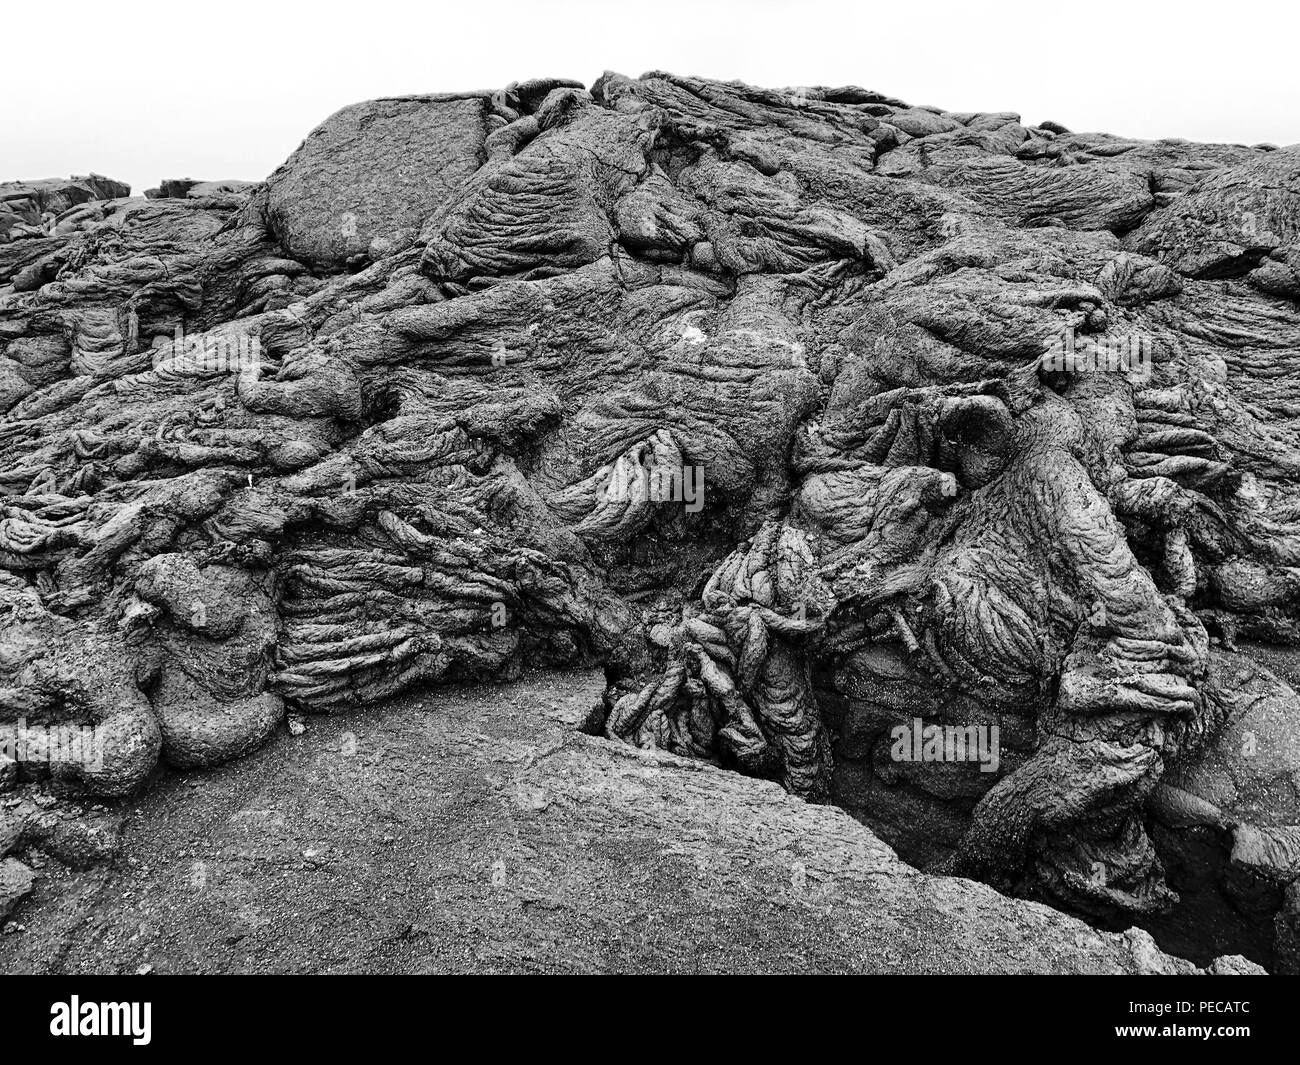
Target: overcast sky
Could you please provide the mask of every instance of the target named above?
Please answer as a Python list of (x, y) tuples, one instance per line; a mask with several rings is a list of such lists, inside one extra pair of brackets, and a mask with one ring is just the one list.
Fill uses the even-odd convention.
[(633, 76), (655, 68), (774, 87), (856, 84), (919, 103), (959, 110), (1012, 110), (1031, 123), (1050, 118), (1074, 130), (1235, 142), (1300, 143), (1300, 22), (1295, 1), (1236, 0), (1225, 4), (1112, 2), (954, 3), (803, 0), (466, 0), (316, 2), (137, 0), (127, 5), (61, 0), (53, 6), (9, 10), (0, 84), (0, 180), (99, 172), (131, 183), (136, 194), (164, 177), (261, 179), (282, 161), (316, 124), (343, 105), (378, 96), (500, 87), (532, 76), (560, 75), (592, 83), (606, 68)]

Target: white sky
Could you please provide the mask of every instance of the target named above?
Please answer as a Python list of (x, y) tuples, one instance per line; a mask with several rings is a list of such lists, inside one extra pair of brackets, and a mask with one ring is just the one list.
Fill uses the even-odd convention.
[(919, 103), (959, 110), (1013, 110), (1031, 123), (1050, 118), (1078, 131), (1097, 130), (1133, 136), (1289, 144), (1300, 142), (1300, 7), (1294, 0), (1162, 3), (1121, 0), (950, 3), (910, 0), (842, 2), (838, 0), (407, 0), (283, 3), (272, 0), (135, 0), (129, 6), (71, 0), (25, 11), (9, 0), (5, 15), (8, 32), (0, 75), (0, 181), (96, 171), (131, 183), (136, 194), (164, 177), (261, 179), (283, 160), (316, 124), (343, 105), (376, 96), (500, 87), (531, 76), (556, 75), (592, 82), (607, 68), (632, 76), (655, 68), (773, 87), (856, 84)]

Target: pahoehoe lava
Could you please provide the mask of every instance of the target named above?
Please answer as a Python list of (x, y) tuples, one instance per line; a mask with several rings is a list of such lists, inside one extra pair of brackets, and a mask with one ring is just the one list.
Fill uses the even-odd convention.
[[(200, 770), (252, 752), (292, 715), (364, 708), (419, 687), (517, 678), (525, 667), (604, 668), (607, 686), (586, 730), (772, 780), (808, 802), (840, 805), (920, 869), (972, 878), (1115, 929), (1139, 925), (1194, 962), (1240, 952), (1278, 972), (1300, 972), (1300, 702), (1289, 682), (1300, 625), (1300, 149), (1075, 134), (1057, 123), (915, 106), (857, 87), (770, 90), (655, 72), (638, 78), (536, 79), (495, 91), (380, 99), (338, 111), (264, 182), (168, 180), (142, 198), (102, 176), (0, 184), (0, 732), (13, 742), (58, 728), (93, 731), (98, 758), (0, 761), (0, 793), (29, 787), (111, 801), (141, 790), (160, 765)], [(57, 833), (30, 802), (0, 823), (0, 909), (30, 889), (30, 869), (8, 853)], [(898, 757), (900, 728), (997, 748), (997, 758)]]

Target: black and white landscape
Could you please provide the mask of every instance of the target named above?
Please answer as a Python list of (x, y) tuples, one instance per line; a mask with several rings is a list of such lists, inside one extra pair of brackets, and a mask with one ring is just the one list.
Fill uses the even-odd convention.
[(10, 972), (483, 972), (1298, 973), (1300, 961), (1300, 148), (1076, 133), (1059, 122), (917, 105), (855, 85), (770, 88), (661, 72), (521, 80), (496, 90), (371, 99), (330, 116), (264, 181), (169, 178), (145, 191), (101, 175), (0, 183), (0, 971)]

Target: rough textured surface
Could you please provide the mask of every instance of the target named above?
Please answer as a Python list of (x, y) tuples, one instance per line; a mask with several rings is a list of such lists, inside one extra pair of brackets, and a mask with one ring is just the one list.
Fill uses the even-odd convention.
[[(595, 732), (778, 781), (796, 795), (849, 808), (908, 859), (1120, 926), (1227, 928), (1210, 942), (1179, 944), (1193, 957), (1242, 948), (1272, 966), (1296, 965), (1288, 906), (1300, 821), (1299, 700), (1251, 647), (1297, 643), (1300, 471), (1294, 355), (1300, 348), (1299, 149), (1139, 141), (1024, 124), (1017, 114), (941, 113), (857, 88), (768, 90), (654, 73), (579, 84), (549, 78), (490, 93), (370, 102), (334, 115), (263, 185), (173, 180), (143, 201), (103, 178), (6, 186), (12, 215), (0, 259), (0, 716), (102, 730), (102, 765), (53, 764), (52, 783), (111, 797), (139, 788), (155, 765), (210, 766), (258, 746), (283, 715), (372, 705), (419, 685), (511, 676), (528, 666), (604, 665), (609, 685)], [(914, 721), (1000, 737), (999, 764), (897, 757), (893, 731)]]
[(34, 881), (34, 873), (24, 863), (12, 858), (0, 859), (0, 919), (7, 917), (11, 910), (32, 892)]
[(267, 182), (267, 217), (278, 240), (296, 258), (316, 266), (340, 266), (351, 259), (384, 254), (412, 244), (424, 219), (475, 173), (485, 159), (484, 142), (491, 128), (491, 95), (466, 96), (435, 96), (382, 99), (345, 108), (323, 123)]
[[(590, 673), (530, 676), (523, 682), (400, 700), (367, 716), (330, 718), (207, 777), (177, 778), (129, 808), (122, 842), (130, 861), (77, 878), (50, 876), (22, 912), (23, 929), (0, 937), (0, 971), (11, 972), (352, 972), (902, 972), (1167, 973), (1192, 971), (1190, 964), (1162, 955), (1145, 933), (1105, 934), (1041, 905), (1010, 900), (979, 884), (918, 874), (897, 860), (867, 829), (836, 808), (803, 804), (776, 786), (658, 752), (645, 752), (581, 734), (577, 729), (603, 694), (604, 677)], [(1241, 959), (1223, 958), (1214, 971), (1249, 972)]]

